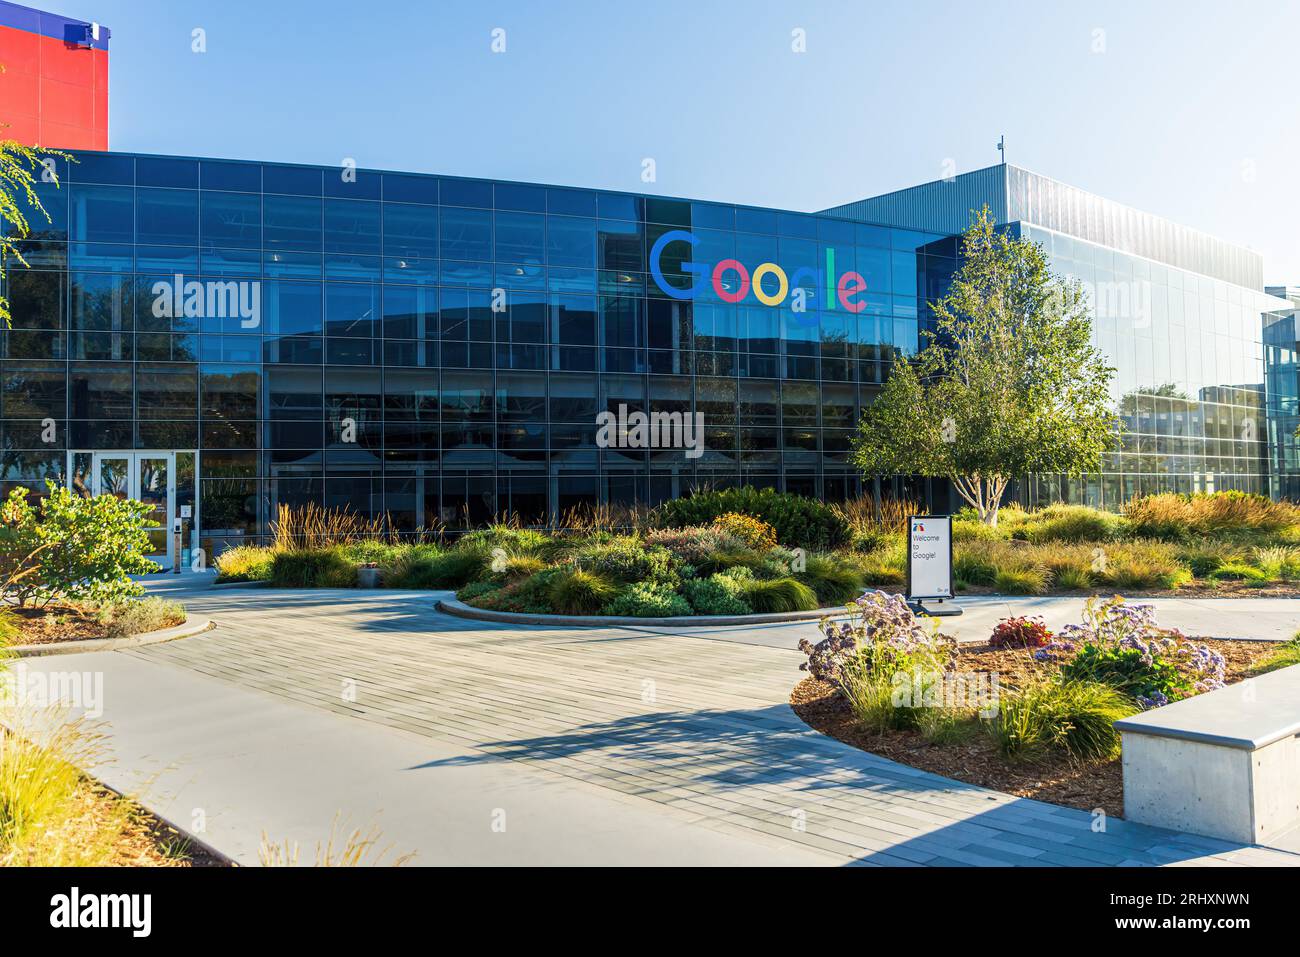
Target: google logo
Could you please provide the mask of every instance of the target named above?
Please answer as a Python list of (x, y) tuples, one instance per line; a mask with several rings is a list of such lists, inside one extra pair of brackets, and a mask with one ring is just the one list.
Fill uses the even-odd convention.
[[(845, 271), (835, 279), (835, 250), (827, 247), (825, 271), (802, 267), (789, 277), (779, 265), (771, 262), (762, 263), (751, 272), (736, 259), (722, 259), (709, 269), (708, 265), (689, 261), (682, 263), (683, 272), (699, 277), (709, 276), (714, 293), (725, 303), (740, 303), (752, 292), (759, 302), (767, 306), (778, 306), (787, 298), (791, 285), (797, 286), (806, 275), (825, 287), (827, 308), (834, 309), (836, 300), (849, 313), (861, 313), (866, 307), (866, 302), (855, 299), (868, 288), (864, 277), (856, 271)], [(661, 260), (668, 245), (675, 242), (684, 242), (693, 247), (699, 243), (697, 237), (687, 230), (672, 230), (665, 233), (655, 242), (651, 252), (651, 274), (656, 284), (665, 295), (678, 300), (694, 300), (700, 293), (700, 281), (693, 281), (689, 289), (679, 289), (670, 285), (663, 273)], [(724, 280), (733, 272), (739, 279), (739, 286), (732, 291)]]

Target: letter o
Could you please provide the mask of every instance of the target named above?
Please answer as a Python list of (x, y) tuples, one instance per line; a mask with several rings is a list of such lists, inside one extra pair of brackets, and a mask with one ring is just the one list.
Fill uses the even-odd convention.
[[(752, 276), (752, 281), (754, 294), (759, 301), (765, 305), (772, 306), (779, 305), (787, 296), (789, 285), (787, 277), (783, 270), (776, 264), (771, 262), (766, 262), (757, 267)], [(776, 295), (768, 295), (763, 289), (761, 280), (767, 274), (773, 274), (777, 276), (779, 285)]]
[[(715, 267), (712, 274), (712, 282), (715, 293), (725, 302), (734, 304), (743, 300), (749, 291), (751, 280), (748, 272), (740, 262), (734, 259), (726, 259), (718, 262)], [(736, 293), (729, 293), (723, 288), (722, 277), (728, 271), (736, 271), (741, 278), (740, 290)]]

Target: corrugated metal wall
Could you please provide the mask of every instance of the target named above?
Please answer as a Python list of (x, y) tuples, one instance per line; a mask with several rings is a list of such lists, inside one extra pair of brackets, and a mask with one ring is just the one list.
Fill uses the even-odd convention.
[(1251, 250), (1008, 164), (964, 173), (949, 181), (937, 181), (827, 209), (824, 213), (855, 220), (949, 234), (961, 233), (969, 224), (971, 212), (987, 204), (998, 223), (1022, 221), (1159, 262), (1257, 290), (1263, 287), (1263, 258)]
[(1257, 290), (1264, 288), (1262, 256), (1198, 231), (1013, 166), (1007, 166), (1007, 211), (1010, 221), (1021, 220), (1129, 253)]
[(828, 209), (823, 213), (861, 221), (871, 222), (946, 234), (960, 233), (969, 226), (972, 211), (988, 205), (997, 223), (1007, 222), (1007, 196), (1004, 167), (996, 166), (959, 175), (950, 180), (932, 182)]

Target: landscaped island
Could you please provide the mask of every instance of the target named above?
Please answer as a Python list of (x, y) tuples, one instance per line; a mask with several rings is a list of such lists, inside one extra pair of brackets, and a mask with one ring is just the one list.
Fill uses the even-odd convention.
[(33, 493), (24, 487), (15, 488), (0, 505), (0, 647), (61, 643), (69, 641), (122, 638), (185, 623), (187, 614), (180, 603), (144, 595), (144, 588), (130, 576), (159, 572), (159, 567), (146, 556), (150, 549), (148, 507), (139, 502), (105, 495), (85, 499), (48, 481), (45, 495), (35, 502)]
[(958, 644), (937, 631), (934, 620), (917, 619), (899, 597), (876, 591), (849, 605), (847, 622), (822, 621), (823, 640), (801, 642), (809, 675), (792, 691), (791, 706), (811, 727), (864, 750), (950, 777), (1026, 797), (1122, 816), (1123, 798), (1119, 736), (1112, 723), (1134, 713), (1200, 694), (1274, 669), (1300, 664), (1300, 636), (1288, 642), (1192, 640), (1157, 624), (1153, 608), (1114, 597), (1089, 599), (1081, 622), (1052, 635), (1036, 618), (1012, 618), (998, 622), (987, 642)]
[[(512, 612), (651, 617), (789, 612), (844, 605), (867, 589), (901, 587), (906, 571), (905, 520), (917, 507), (889, 502), (878, 508), (868, 498), (836, 506), (793, 495), (743, 488), (700, 492), (650, 510), (549, 533), (504, 522), (458, 536), (429, 534), (416, 541), (385, 540), (381, 522), (366, 524), (308, 509), (305, 516), (282, 508), (275, 545), (232, 549), (217, 557), (218, 582), (265, 581), (279, 587), (354, 587), (369, 573), (384, 587), (457, 590), (457, 598), (479, 608)], [(1080, 506), (1054, 505), (1031, 511), (1004, 506), (997, 526), (982, 523), (970, 509), (957, 514), (954, 525), (954, 583), (959, 593), (1021, 595), (1114, 593), (1246, 596), (1300, 594), (1300, 507), (1228, 491), (1212, 495), (1156, 495), (1134, 500), (1120, 515)]]

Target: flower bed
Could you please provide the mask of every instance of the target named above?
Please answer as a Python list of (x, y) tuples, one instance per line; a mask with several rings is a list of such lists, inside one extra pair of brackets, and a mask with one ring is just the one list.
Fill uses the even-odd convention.
[[(439, 536), (417, 544), (380, 541), (382, 524), (317, 510), (309, 523), (282, 512), (276, 546), (234, 548), (217, 557), (218, 582), (268, 581), (280, 587), (356, 587), (363, 567), (375, 567), (384, 586), (462, 590), (460, 598), (476, 606), (529, 613), (666, 615), (791, 611), (839, 604), (868, 587), (897, 588), (906, 576), (905, 521), (919, 506), (889, 502), (879, 509), (867, 499), (832, 506), (798, 496), (748, 489), (697, 493), (646, 513), (623, 514), (620, 526), (591, 524), (580, 530), (550, 533), (500, 523), (448, 541)], [(1197, 496), (1157, 495), (1133, 501), (1122, 516), (1080, 506), (1055, 505), (1031, 511), (1005, 506), (995, 527), (982, 524), (966, 509), (954, 518), (954, 581), (958, 594), (1083, 595), (1120, 591), (1131, 596), (1168, 595), (1231, 597), (1300, 596), (1300, 507), (1229, 491)], [(650, 564), (619, 557), (618, 552), (640, 553)]]
[(844, 742), (909, 765), (1009, 793), (1117, 815), (1123, 811), (1118, 737), (1110, 723), (1141, 709), (1207, 691), (1268, 669), (1300, 663), (1300, 639), (1291, 642), (1193, 641), (1157, 625), (1150, 608), (1116, 599), (1090, 601), (1083, 621), (1042, 642), (1046, 629), (1030, 618), (1000, 623), (989, 643), (957, 646), (939, 635), (933, 623), (914, 618), (899, 597), (874, 592), (851, 606), (849, 623), (822, 623), (823, 640), (803, 643), (810, 676), (795, 686), (790, 705), (809, 725)]
[(0, 609), (0, 648), (7, 646), (34, 645), (88, 640), (124, 638), (132, 635), (151, 632), (183, 624), (187, 619), (184, 606), (177, 602), (150, 597), (141, 600), (127, 599), (95, 605), (87, 603), (51, 603), (47, 605)]

